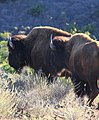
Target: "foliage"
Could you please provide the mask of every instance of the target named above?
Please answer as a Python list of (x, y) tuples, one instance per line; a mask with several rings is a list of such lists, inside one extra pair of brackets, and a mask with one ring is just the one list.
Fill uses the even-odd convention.
[(0, 68), (4, 69), (6, 72), (14, 73), (14, 69), (9, 66), (8, 61), (8, 52), (7, 45), (7, 41), (0, 41)]
[(0, 33), (0, 38), (4, 39), (5, 40), (9, 38), (11, 33), (7, 32), (3, 32), (5, 33)]
[[(74, 22), (73, 25), (66, 24), (70, 26), (69, 27), (68, 31), (73, 34), (78, 33), (84, 33), (88, 35), (94, 39), (96, 39), (96, 38), (93, 34), (92, 36), (93, 31), (97, 28), (96, 27), (94, 24), (90, 24), (86, 25), (79, 29), (78, 24), (77, 26), (76, 22)], [(65, 27), (65, 29), (66, 29), (66, 28)]]
[(39, 4), (34, 5), (34, 6), (29, 9), (29, 13), (33, 16), (39, 16), (44, 10), (44, 6), (43, 5), (39, 3)]
[[(57, 120), (61, 118), (64, 120), (91, 120), (98, 119), (98, 117), (96, 113), (95, 115), (95, 111), (88, 107), (82, 104), (84, 103), (79, 99), (75, 98), (75, 95), (73, 91), (72, 85), (68, 84), (68, 80), (64, 79), (65, 80), (61, 80), (59, 77), (53, 84), (47, 85), (46, 82), (46, 78), (42, 78), (39, 76), (35, 74), (31, 76), (27, 76), (22, 73), (21, 75), (18, 75), (16, 74), (12, 76), (10, 73), (6, 78), (4, 74), (0, 77), (1, 78), (3, 79), (0, 79), (0, 116), (2, 119), (6, 118), (15, 120), (14, 119), (31, 120)], [(15, 91), (13, 91), (13, 88), (15, 88)], [(4, 82), (1, 84), (2, 80)], [(11, 92), (11, 88), (12, 86), (12, 90)], [(22, 81), (22, 84), (18, 84), (21, 83)], [(86, 101), (87, 97), (85, 100)]]

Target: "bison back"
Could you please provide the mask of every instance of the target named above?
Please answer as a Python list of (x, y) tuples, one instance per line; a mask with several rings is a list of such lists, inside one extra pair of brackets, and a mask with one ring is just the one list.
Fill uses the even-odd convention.
[(71, 67), (72, 71), (77, 73), (81, 79), (85, 80), (86, 82), (88, 79), (97, 78), (99, 77), (99, 57), (96, 43), (94, 42), (90, 42), (88, 43), (87, 43), (78, 48), (74, 54), (72, 59), (73, 65)]

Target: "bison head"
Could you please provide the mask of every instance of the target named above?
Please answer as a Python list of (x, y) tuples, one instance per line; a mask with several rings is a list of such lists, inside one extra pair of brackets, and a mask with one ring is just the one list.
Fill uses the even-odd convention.
[(60, 36), (58, 36), (52, 37), (52, 35), (51, 33), (50, 40), (50, 46), (51, 50), (52, 50), (60, 49), (61, 47), (61, 49), (67, 46), (65, 45), (67, 44), (69, 39), (70, 39), (70, 37)]
[(52, 55), (53, 61), (52, 59), (53, 63), (52, 63), (55, 67), (55, 69), (56, 67), (59, 72), (59, 74), (63, 71), (60, 71), (64, 68), (68, 70), (69, 68), (69, 56), (68, 49), (67, 45), (70, 38), (71, 37), (57, 36), (56, 36), (52, 38), (52, 36), (51, 34), (50, 41), (50, 50), (51, 48), (53, 55), (52, 53), (53, 57)]
[(68, 42), (70, 38), (71, 37), (58, 36), (52, 37), (52, 35), (51, 33), (50, 40), (50, 49), (53, 51), (59, 51), (57, 52), (62, 51), (60, 52), (64, 51), (66, 55), (68, 47), (67, 46)]
[(11, 37), (8, 42), (7, 47), (8, 45), (9, 55), (8, 57), (9, 65), (14, 68), (17, 72), (21, 72), (19, 71), (24, 67), (26, 63), (25, 62), (25, 48), (23, 42), (22, 42), (25, 37), (26, 39), (26, 35), (15, 35)]

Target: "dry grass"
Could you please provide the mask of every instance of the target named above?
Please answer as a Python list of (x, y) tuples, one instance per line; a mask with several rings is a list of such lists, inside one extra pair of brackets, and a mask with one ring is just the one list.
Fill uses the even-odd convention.
[[(52, 84), (51, 85), (47, 85), (46, 78), (41, 78), (40, 76), (34, 75), (25, 75), (24, 73), (19, 76), (20, 75), (14, 74), (16, 75), (7, 74), (1, 71), (0, 72), (0, 116), (1, 120), (21, 120), (19, 119), (26, 120), (99, 120), (99, 111), (97, 110), (92, 109), (83, 104), (80, 99), (75, 98), (75, 93), (74, 95), (72, 84), (70, 84), (70, 80), (60, 79), (60, 78)], [(95, 101), (96, 102), (98, 101), (98, 97)]]

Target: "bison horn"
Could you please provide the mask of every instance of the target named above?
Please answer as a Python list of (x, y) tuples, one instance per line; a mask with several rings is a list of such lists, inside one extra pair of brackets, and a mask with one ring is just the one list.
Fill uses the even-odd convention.
[(50, 40), (50, 48), (53, 50), (55, 50), (55, 47), (53, 43), (52, 35), (51, 33)]
[(14, 49), (14, 45), (13, 45), (11, 37), (9, 39), (9, 43), (10, 47)]

